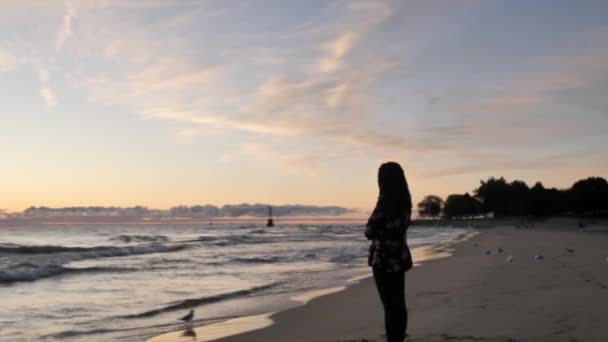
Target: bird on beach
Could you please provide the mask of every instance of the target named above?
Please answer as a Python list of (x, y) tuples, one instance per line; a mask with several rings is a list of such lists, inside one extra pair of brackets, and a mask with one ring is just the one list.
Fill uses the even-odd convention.
[(190, 310), (190, 312), (188, 314), (178, 320), (181, 320), (187, 323), (190, 323), (192, 320), (194, 316), (194, 310)]
[(497, 249), (498, 253), (502, 253), (505, 251), (501, 248), (499, 248)]
[(572, 254), (573, 252), (574, 254), (574, 249), (572, 248), (566, 248), (566, 250), (567, 252)]
[(490, 255), (491, 254), (491, 250), (486, 250), (485, 255)]
[(540, 255), (535, 255), (535, 260), (543, 260), (544, 258), (544, 256), (539, 254)]
[(514, 257), (511, 255), (510, 255), (506, 258), (506, 262), (509, 263), (511, 263), (512, 262)]

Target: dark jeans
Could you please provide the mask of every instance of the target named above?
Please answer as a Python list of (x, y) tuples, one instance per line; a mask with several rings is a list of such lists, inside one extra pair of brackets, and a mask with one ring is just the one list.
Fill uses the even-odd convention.
[(406, 335), (407, 323), (407, 310), (405, 300), (405, 272), (387, 272), (382, 270), (378, 270), (374, 268), (373, 271), (374, 280), (383, 305), (384, 310), (385, 330), (386, 330), (387, 342), (403, 342)]

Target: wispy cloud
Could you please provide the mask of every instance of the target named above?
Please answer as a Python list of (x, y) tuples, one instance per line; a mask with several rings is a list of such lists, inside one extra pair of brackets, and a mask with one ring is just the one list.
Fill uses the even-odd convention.
[(12, 70), (16, 68), (17, 64), (17, 59), (14, 55), (7, 51), (0, 49), (0, 72), (4, 72)]
[(322, 45), (328, 56), (321, 59), (318, 63), (318, 70), (322, 72), (333, 72), (343, 67), (343, 58), (353, 47), (357, 39), (357, 35), (353, 32), (346, 32), (333, 41)]
[(304, 173), (309, 176), (319, 176), (323, 161), (327, 161), (327, 156), (322, 156), (309, 152), (299, 153), (295, 152), (289, 153), (285, 153), (273, 147), (263, 143), (257, 142), (243, 145), (245, 151), (259, 159), (275, 164), (277, 164), (283, 169), (291, 173)]
[[(383, 75), (396, 66), (377, 58), (370, 57), (346, 68), (342, 60), (362, 38), (355, 31), (370, 30), (370, 23), (362, 25), (360, 21), (351, 22), (351, 18), (347, 18), (347, 25), (353, 25), (353, 30), (341, 30), (332, 41), (319, 43), (327, 57), (322, 70), (313, 68), (314, 72), (298, 74), (290, 71), (266, 71), (256, 77), (259, 81), (249, 89), (239, 89), (242, 80), (231, 75), (232, 70), (193, 62), (187, 58), (162, 57), (167, 54), (162, 52), (153, 60), (148, 59), (143, 68), (134, 63), (127, 74), (120, 77), (101, 76), (89, 79), (85, 83), (91, 94), (91, 99), (109, 104), (120, 104), (130, 106), (143, 118), (163, 120), (184, 125), (203, 126), (271, 136), (283, 136), (301, 140), (314, 138), (341, 143), (356, 141), (364, 145), (397, 148), (403, 147), (399, 137), (384, 137), (369, 127), (368, 121), (372, 120), (368, 88)], [(370, 15), (377, 24), (378, 18), (387, 16), (385, 7), (372, 6), (374, 10), (366, 7), (348, 5), (349, 10), (354, 11), (357, 16)], [(308, 50), (308, 56), (301, 62), (319, 66), (316, 51)], [(282, 60), (269, 49), (264, 49), (264, 60)], [(129, 56), (129, 44), (122, 44), (122, 54)], [(246, 54), (229, 56), (252, 62)], [(139, 39), (135, 53), (141, 52), (142, 43)]]
[[(600, 67), (606, 52), (569, 50), (579, 56), (542, 57), (545, 66), (520, 78), (515, 73), (489, 80), (450, 79), (450, 71), (411, 78), (409, 71), (416, 72), (421, 63), (416, 59), (430, 43), (417, 41), (416, 32), (408, 32), (409, 26), (390, 19), (393, 14), (410, 18), (405, 4), (388, 1), (354, 1), (333, 3), (327, 13), (332, 19), (331, 24), (312, 19), (294, 24), (295, 30), (283, 32), (234, 32), (224, 20), (213, 22), (217, 17), (228, 18), (233, 8), (229, 6), (218, 8), (206, 17), (207, 5), (192, 0), (173, 6), (170, 1), (159, 0), (148, 3), (108, 1), (104, 8), (127, 8), (134, 13), (142, 13), (141, 22), (146, 22), (147, 16), (170, 8), (176, 15), (164, 21), (151, 23), (145, 28), (108, 10), (103, 17), (97, 17), (94, 9), (78, 8), (78, 36), (71, 38), (87, 47), (86, 51), (103, 51), (99, 56), (86, 56), (102, 66), (93, 73), (84, 72), (80, 75), (92, 101), (110, 106), (119, 105), (130, 109), (142, 119), (164, 121), (179, 143), (196, 142), (210, 132), (220, 130), (244, 140), (266, 140), (264, 147), (244, 144), (243, 152), (262, 159), (274, 160), (281, 164), (305, 165), (312, 169), (328, 156), (346, 146), (357, 153), (420, 156), (434, 154), (452, 160), (476, 162), (466, 155), (472, 148), (484, 150), (518, 149), (528, 145), (549, 145), (564, 128), (563, 122), (546, 123), (538, 113), (549, 112), (562, 95), (575, 93), (602, 78), (603, 71)], [(272, 147), (286, 141), (304, 145), (311, 140), (326, 145), (328, 150), (308, 154), (303, 151), (293, 155)], [(421, 108), (409, 105), (413, 88), (422, 87), (429, 78), (439, 79), (439, 87), (433, 87)], [(57, 35), (57, 47), (62, 47), (72, 34), (76, 10), (67, 4), (63, 24)], [(41, 94), (52, 106), (58, 102), (47, 80), (41, 76)], [(413, 6), (411, 12), (429, 15), (443, 7), (436, 4), (431, 6)], [(222, 38), (204, 35), (208, 18)], [(424, 18), (414, 18), (418, 28), (429, 29)], [(200, 32), (196, 42), (181, 32)], [(504, 142), (510, 137), (515, 141), (508, 145)], [(436, 114), (449, 119), (432, 118)], [(520, 165), (531, 165), (524, 159)], [(98, 35), (101, 25), (105, 29)]]
[(68, 39), (72, 36), (73, 32), (72, 27), (73, 21), (76, 16), (76, 10), (70, 2), (66, 2), (66, 7), (64, 17), (63, 15), (62, 25), (56, 34), (56, 48), (61, 49)]
[[(276, 163), (281, 169), (291, 172), (297, 169), (309, 175), (318, 175), (325, 164), (339, 154), (342, 158), (361, 157), (365, 155), (401, 155), (445, 150), (445, 146), (434, 142), (432, 138), (421, 139), (417, 133), (402, 134), (408, 127), (399, 122), (382, 129), (382, 109), (378, 107), (373, 90), (385, 80), (398, 78), (404, 67), (405, 59), (384, 58), (379, 50), (355, 49), (358, 45), (365, 47), (370, 43), (367, 39), (376, 27), (392, 13), (388, 5), (379, 2), (367, 3), (360, 1), (346, 6), (342, 21), (326, 28), (327, 32), (308, 30), (308, 34), (298, 31), (298, 40), (279, 50), (258, 45), (252, 51), (264, 52), (262, 61), (255, 55), (251, 59), (247, 48), (229, 49), (230, 53), (220, 52), (225, 65), (192, 60), (187, 54), (177, 55), (173, 52), (160, 50), (152, 43), (157, 39), (146, 35), (129, 26), (124, 31), (130, 34), (117, 37), (108, 45), (113, 47), (106, 56), (113, 63), (122, 62), (124, 73), (92, 77), (84, 83), (93, 101), (110, 105), (117, 104), (131, 108), (142, 118), (166, 121), (177, 143), (196, 143), (218, 129), (245, 141), (264, 141), (264, 144), (243, 143), (241, 152), (257, 159)], [(326, 147), (309, 152), (298, 146), (310, 146), (311, 140)], [(297, 59), (279, 63), (287, 55), (296, 56)], [(346, 57), (356, 52), (356, 57), (346, 63)], [(251, 36), (248, 40), (260, 41), (261, 37)], [(281, 148), (287, 144), (293, 147), (288, 150)], [(146, 57), (132, 59), (132, 55)], [(319, 60), (319, 50), (324, 54)], [(306, 43), (298, 44), (303, 38)]]
[(43, 86), (40, 90), (40, 94), (46, 106), (50, 108), (56, 106), (57, 102), (57, 101), (56, 97), (54, 93), (49, 87)]
[(50, 78), (48, 70), (45, 68), (39, 68), (40, 95), (44, 102), (47, 107), (50, 108), (57, 106), (57, 99), (54, 91), (50, 88), (49, 83)]
[(49, 75), (48, 70), (44, 68), (40, 68), (39, 71), (39, 79), (42, 84), (44, 84), (48, 83), (49, 79)]

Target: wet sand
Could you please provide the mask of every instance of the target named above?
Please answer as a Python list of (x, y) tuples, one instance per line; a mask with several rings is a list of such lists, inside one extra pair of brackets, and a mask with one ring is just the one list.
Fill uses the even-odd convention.
[[(552, 220), (528, 229), (517, 229), (511, 225), (482, 230), (480, 234), (456, 245), (452, 257), (433, 260), (408, 272), (406, 279), (407, 296), (410, 318), (408, 331), (411, 336), (408, 341), (567, 341), (608, 342), (608, 230), (605, 223), (588, 226), (584, 231), (580, 231), (573, 220)], [(372, 279), (368, 278), (349, 286), (346, 290), (313, 299), (305, 305), (271, 315), (274, 325), (217, 340), (222, 342), (347, 341), (384, 341), (382, 311)], [(199, 332), (198, 341), (207, 340)], [(543, 255), (543, 260), (536, 260), (535, 255)], [(512, 256), (512, 262), (507, 262), (508, 256)], [(499, 254), (499, 247), (505, 251)]]

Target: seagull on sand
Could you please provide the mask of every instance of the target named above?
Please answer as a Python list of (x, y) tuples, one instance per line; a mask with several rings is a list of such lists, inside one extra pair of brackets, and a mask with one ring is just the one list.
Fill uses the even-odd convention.
[(566, 248), (567, 252), (572, 254), (573, 252), (574, 254), (574, 249), (572, 248)]
[(509, 263), (511, 263), (513, 261), (513, 257), (514, 256), (510, 255), (506, 258), (506, 262)]
[(502, 253), (505, 251), (501, 248), (498, 248), (497, 252), (498, 250), (498, 253)]
[(190, 323), (192, 320), (194, 316), (194, 310), (190, 310), (190, 312), (188, 314), (178, 320), (181, 320), (187, 323)]
[(539, 254), (540, 255), (535, 255), (535, 260), (543, 260), (544, 258), (544, 256)]

